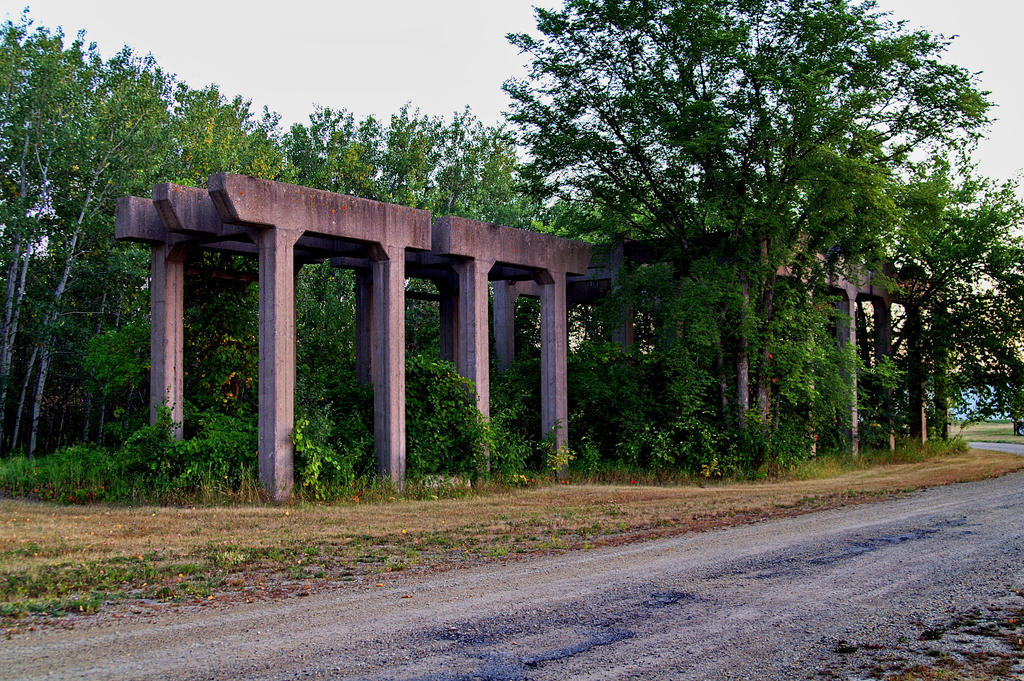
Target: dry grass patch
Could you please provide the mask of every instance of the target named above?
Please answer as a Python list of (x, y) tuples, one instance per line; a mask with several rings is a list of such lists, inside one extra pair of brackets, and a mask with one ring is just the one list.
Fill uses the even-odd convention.
[(45, 503), (7, 500), (0, 502), (0, 613), (13, 620), (33, 612), (59, 615), (70, 610), (87, 612), (115, 602), (138, 602), (141, 598), (167, 602), (236, 596), (250, 598), (306, 590), (414, 567), (427, 569), (518, 554), (579, 549), (714, 528), (888, 497), (911, 489), (996, 476), (1024, 468), (1024, 459), (1002, 453), (973, 450), (965, 454), (916, 463), (882, 466), (824, 479), (666, 487), (618, 485), (548, 486), (461, 499), (333, 506), (238, 506), (201, 508), (88, 506), (68, 507)]

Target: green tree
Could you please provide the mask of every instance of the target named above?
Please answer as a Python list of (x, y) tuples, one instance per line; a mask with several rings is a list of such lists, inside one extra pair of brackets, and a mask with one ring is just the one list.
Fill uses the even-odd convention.
[(717, 344), (724, 378), (720, 399), (741, 429), (752, 418), (763, 425), (772, 422), (771, 408), (786, 389), (786, 377), (775, 372), (773, 359), (782, 349), (777, 335), (781, 268), (805, 285), (804, 302), (821, 286), (828, 271), (872, 262), (881, 254), (880, 239), (896, 217), (889, 190), (915, 154), (928, 149), (968, 150), (985, 125), (988, 103), (969, 71), (941, 60), (948, 41), (922, 31), (911, 32), (878, 11), (872, 1), (855, 4), (845, 0), (658, 0), (630, 3), (613, 0), (569, 0), (562, 11), (537, 10), (539, 37), (520, 33), (509, 37), (532, 61), (528, 78), (505, 83), (513, 101), (511, 117), (532, 157), (528, 170), (535, 195), (565, 202), (560, 219), (577, 233), (601, 239), (617, 236), (655, 240), (681, 281), (715, 270), (719, 299)]
[(1024, 291), (1024, 241), (1020, 230), (1024, 210), (1013, 183), (997, 184), (969, 173), (958, 173), (948, 160), (938, 159), (921, 165), (896, 195), (902, 215), (889, 243), (892, 261), (900, 264), (896, 283), (904, 312), (896, 328), (895, 341), (899, 363), (907, 374), (906, 389), (907, 416), (912, 434), (920, 437), (925, 426), (921, 419), (928, 406), (930, 393), (936, 433), (944, 436), (948, 430), (947, 412), (950, 406), (963, 407), (962, 397), (973, 396), (975, 417), (1003, 416), (1010, 414), (1024, 384)]
[[(5, 201), (4, 229), (10, 227), (16, 262), (21, 255), (20, 271), (14, 277), (8, 265), (7, 299), (25, 301), (24, 293), (37, 287), (33, 333), (35, 367), (27, 367), (22, 380), (33, 380), (29, 454), (35, 452), (44, 391), (59, 346), (68, 334), (76, 298), (66, 298), (82, 271), (95, 263), (95, 252), (109, 249), (114, 199), (152, 181), (162, 146), (170, 80), (150, 58), (138, 59), (126, 48), (106, 62), (99, 55), (95, 45), (86, 45), (82, 35), (65, 47), (63, 34), (40, 28), (32, 31), (26, 15), (18, 25), (8, 21), (3, 27), (4, 74), (2, 115), (5, 141), (2, 147), (4, 174), (14, 191), (13, 201)], [(12, 303), (10, 317), (5, 313), (3, 379), (11, 375), (5, 359), (16, 341), (15, 308)], [(34, 276), (25, 276), (31, 261), (38, 261)]]

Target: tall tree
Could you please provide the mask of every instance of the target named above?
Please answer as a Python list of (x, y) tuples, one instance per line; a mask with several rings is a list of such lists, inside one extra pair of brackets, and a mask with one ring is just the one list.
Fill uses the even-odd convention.
[(821, 281), (826, 268), (858, 266), (879, 256), (879, 237), (895, 217), (887, 190), (916, 152), (929, 149), (968, 149), (981, 132), (989, 104), (969, 72), (941, 60), (948, 41), (922, 31), (910, 32), (878, 11), (874, 3), (843, 0), (569, 0), (562, 11), (537, 10), (538, 37), (519, 33), (509, 39), (532, 60), (529, 77), (504, 85), (513, 100), (511, 117), (530, 153), (534, 191), (580, 206), (579, 230), (660, 241), (682, 278), (710, 267), (730, 270), (721, 316), (723, 347), (732, 358), (736, 411), (741, 428), (752, 413), (767, 424), (773, 391), (780, 391), (772, 369), (779, 268), (787, 267), (808, 285)]
[(959, 405), (961, 395), (973, 398), (968, 412), (980, 417), (1008, 415), (1024, 384), (1024, 310), (1019, 303), (1024, 297), (1024, 240), (1020, 231), (1024, 210), (1013, 183), (998, 184), (957, 171), (949, 161), (940, 158), (920, 165), (896, 195), (901, 217), (888, 244), (892, 260), (901, 266), (896, 280), (904, 313), (896, 328), (895, 344), (900, 365), (906, 371), (908, 416), (911, 434), (920, 436), (928, 425), (923, 416), (928, 410), (936, 415), (935, 433), (946, 434), (948, 408)]

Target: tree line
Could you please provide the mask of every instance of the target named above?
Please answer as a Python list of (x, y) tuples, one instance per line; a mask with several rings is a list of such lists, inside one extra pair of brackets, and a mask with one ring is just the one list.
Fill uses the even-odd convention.
[[(0, 296), (0, 452), (33, 454), (84, 443), (120, 447), (144, 426), (148, 396), (148, 252), (112, 241), (115, 199), (166, 181), (201, 186), (212, 172), (235, 172), (604, 243), (625, 239), (643, 240), (659, 257), (627, 270), (605, 305), (573, 311), (569, 426), (578, 467), (666, 467), (713, 474), (748, 472), (801, 460), (819, 449), (842, 449), (849, 422), (852, 377), (859, 377), (861, 431), (867, 444), (882, 445), (890, 432), (944, 434), (948, 410), (970, 397), (978, 416), (1024, 409), (1021, 207), (1013, 186), (977, 177), (969, 158), (988, 121), (991, 104), (971, 73), (944, 60), (947, 39), (904, 27), (870, 3), (841, 0), (570, 0), (559, 10), (537, 10), (537, 33), (509, 36), (531, 64), (527, 77), (504, 84), (512, 102), (509, 127), (484, 125), (467, 110), (436, 118), (406, 106), (386, 120), (318, 106), (306, 122), (283, 129), (278, 116), (211, 86), (194, 89), (127, 48), (105, 60), (95, 45), (31, 23), (28, 13), (0, 28)], [(458, 376), (437, 362), (437, 308), (421, 300), (409, 305), (410, 393), (410, 450), (427, 472), (468, 465), (484, 437), (513, 470), (545, 465), (537, 439), (538, 369), (535, 309), (525, 300), (518, 303), (518, 359), (493, 385), (492, 423), (481, 430), (459, 405)], [(201, 253), (189, 259), (187, 288), (186, 413), (190, 438), (215, 450), (217, 433), (248, 433), (254, 421), (256, 366), (255, 263), (234, 257)], [(370, 459), (368, 401), (355, 380), (352, 275), (313, 264), (302, 269), (299, 290), (299, 456), (321, 476), (358, 474)], [(826, 281), (836, 273), (884, 269), (896, 299), (892, 361), (835, 342), (836, 311)], [(633, 315), (637, 342), (627, 351), (608, 341), (627, 308)], [(870, 341), (879, 331), (858, 304), (858, 335)]]

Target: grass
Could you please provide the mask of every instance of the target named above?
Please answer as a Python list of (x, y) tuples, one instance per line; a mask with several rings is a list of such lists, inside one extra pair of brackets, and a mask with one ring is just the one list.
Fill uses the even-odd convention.
[(252, 505), (175, 507), (90, 505), (66, 506), (37, 501), (0, 499), (0, 611), (11, 631), (40, 617), (120, 609), (141, 603), (154, 607), (215, 600), (272, 598), (322, 588), (339, 588), (352, 581), (386, 579), (388, 574), (411, 569), (431, 569), (489, 560), (507, 560), (527, 554), (584, 549), (745, 523), (889, 497), (917, 488), (989, 477), (1024, 469), (1024, 459), (999, 452), (972, 451), (893, 464), (861, 456), (859, 462), (825, 461), (784, 479), (743, 483), (727, 482), (668, 486), (571, 484), (498, 489), (465, 497), (331, 505), (296, 504), (291, 506)]
[(960, 435), (967, 441), (1010, 443), (1024, 445), (1024, 437), (1015, 436), (1013, 432), (1013, 426), (1011, 421), (989, 421), (970, 425), (956, 424), (951, 429), (951, 435)]

